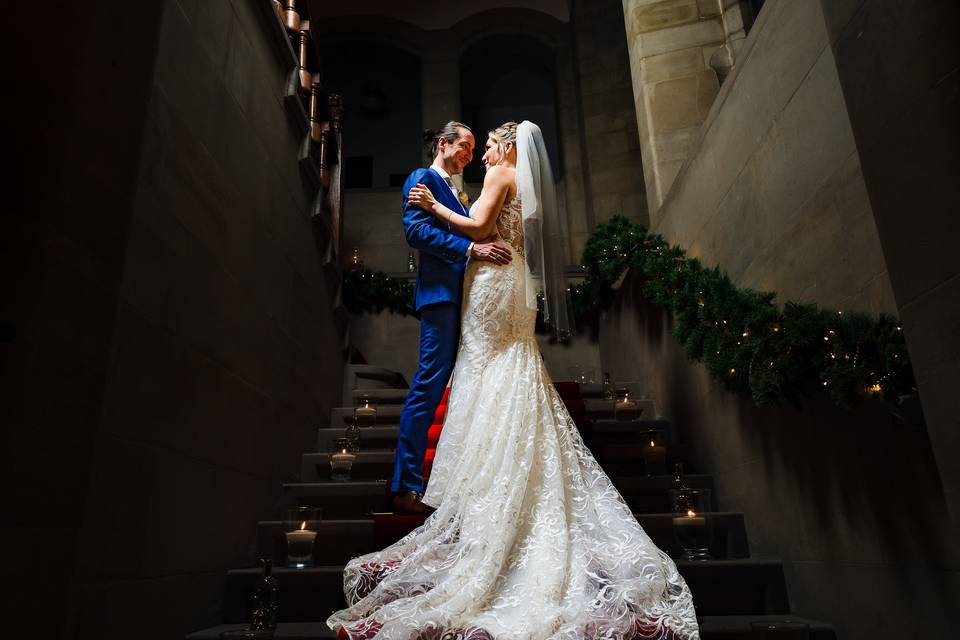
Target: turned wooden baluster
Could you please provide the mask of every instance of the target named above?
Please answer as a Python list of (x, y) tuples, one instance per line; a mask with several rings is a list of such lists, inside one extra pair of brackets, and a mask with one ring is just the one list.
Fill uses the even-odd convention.
[(314, 143), (319, 144), (321, 141), (320, 135), (321, 131), (321, 124), (319, 118), (319, 106), (318, 104), (320, 89), (319, 75), (314, 73), (310, 87), (309, 117), (310, 125), (310, 136)]
[(286, 3), (284, 11), (285, 24), (288, 30), (295, 32), (300, 30), (301, 23), (300, 16), (296, 8), (296, 0), (286, 0)]
[(330, 181), (329, 163), (326, 156), (329, 151), (329, 140), (330, 130), (329, 123), (321, 122), (319, 116), (319, 106), (320, 86), (319, 75), (315, 73), (311, 85), (309, 115), (310, 127), (310, 138), (317, 147), (317, 161), (321, 184), (325, 190), (329, 187)]
[(301, 90), (306, 94), (311, 93), (311, 75), (307, 68), (308, 56), (308, 48), (310, 40), (309, 21), (302, 21), (299, 34), (298, 76)]
[(331, 116), (332, 132), (336, 146), (336, 160), (332, 168), (330, 180), (329, 200), (330, 204), (332, 235), (338, 255), (341, 243), (342, 225), (343, 156), (342, 125), (344, 108), (342, 97), (337, 94), (329, 94), (328, 99), (328, 110)]

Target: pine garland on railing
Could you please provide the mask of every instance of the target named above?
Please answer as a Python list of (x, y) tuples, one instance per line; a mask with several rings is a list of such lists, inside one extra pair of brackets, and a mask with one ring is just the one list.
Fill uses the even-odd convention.
[(897, 318), (887, 315), (871, 316), (862, 313), (824, 310), (815, 305), (787, 302), (781, 310), (773, 302), (775, 294), (736, 287), (723, 271), (703, 266), (697, 258), (687, 258), (684, 251), (618, 215), (595, 229), (584, 250), (582, 263), (589, 272), (584, 286), (588, 299), (587, 308), (603, 304), (610, 299), (613, 285), (630, 268), (643, 279), (642, 290), (645, 297), (672, 312), (674, 320), (673, 334), (692, 359), (703, 362), (714, 378), (726, 388), (750, 395), (758, 406), (775, 405), (785, 401), (796, 404), (817, 385), (823, 387), (837, 404), (848, 405), (865, 396), (880, 396), (891, 402), (916, 391), (902, 330)]
[(345, 271), (343, 285), (344, 304), (351, 313), (377, 313), (386, 309), (393, 313), (404, 315), (413, 314), (413, 284), (406, 280), (392, 277), (381, 271)]
[[(684, 251), (619, 215), (598, 226), (586, 244), (581, 262), (587, 273), (584, 283), (570, 287), (575, 316), (580, 320), (611, 302), (615, 285), (629, 268), (643, 280), (642, 291), (648, 299), (672, 312), (674, 323), (673, 334), (692, 359), (703, 362), (713, 377), (728, 390), (749, 394), (758, 406), (776, 405), (785, 401), (796, 405), (817, 386), (824, 388), (836, 403), (846, 406), (865, 396), (879, 396), (890, 402), (917, 393), (901, 326), (894, 316), (823, 310), (816, 305), (787, 302), (782, 309), (774, 304), (775, 294), (737, 287), (720, 269), (704, 267), (697, 258), (687, 258)], [(360, 271), (345, 274), (345, 304), (352, 313), (390, 311), (405, 314), (412, 313), (412, 285), (409, 281), (392, 278), (381, 272)]]

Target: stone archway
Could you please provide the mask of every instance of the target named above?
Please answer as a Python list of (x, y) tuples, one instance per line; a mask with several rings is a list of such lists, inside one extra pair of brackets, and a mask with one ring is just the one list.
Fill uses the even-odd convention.
[[(490, 35), (475, 42), (464, 50), (460, 58), (460, 90), (463, 118), (475, 128), (479, 158), (486, 132), (507, 121), (532, 120), (540, 126), (546, 140), (555, 177), (561, 179), (563, 166), (559, 153), (560, 141), (557, 111), (556, 66), (554, 51), (538, 40), (524, 35), (507, 33)], [(483, 168), (478, 160), (466, 167), (464, 175), (467, 183), (476, 184), (483, 181)]]

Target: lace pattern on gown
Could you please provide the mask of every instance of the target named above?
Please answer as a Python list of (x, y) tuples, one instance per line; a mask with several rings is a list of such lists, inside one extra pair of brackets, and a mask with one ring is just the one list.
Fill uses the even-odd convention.
[(344, 570), (344, 591), (349, 608), (331, 614), (327, 624), (353, 638), (465, 640), (699, 639), (692, 595), (672, 560), (654, 545), (583, 442), (545, 370), (534, 334), (536, 312), (526, 306), (522, 291), (523, 265), (519, 197), (504, 205), (497, 223), (502, 242), (515, 257), (507, 266), (471, 261), (465, 273), (461, 340), (445, 422), (424, 501), (437, 509), (422, 526), (387, 548), (352, 560)]

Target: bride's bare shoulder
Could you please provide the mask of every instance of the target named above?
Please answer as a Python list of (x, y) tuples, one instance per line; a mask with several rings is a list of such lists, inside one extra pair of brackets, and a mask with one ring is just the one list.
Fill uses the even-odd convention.
[(515, 168), (501, 165), (496, 165), (487, 169), (484, 181), (484, 186), (498, 184), (507, 184), (513, 182), (515, 178)]

